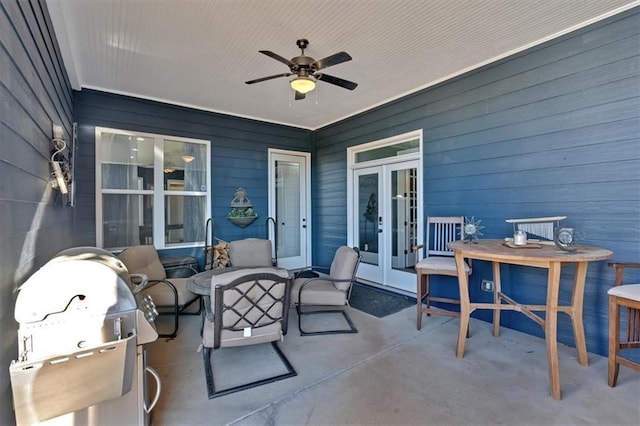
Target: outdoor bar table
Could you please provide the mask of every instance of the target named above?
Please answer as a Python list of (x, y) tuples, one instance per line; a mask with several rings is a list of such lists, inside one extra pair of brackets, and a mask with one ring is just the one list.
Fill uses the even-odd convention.
[[(554, 399), (561, 400), (561, 395), (558, 360), (557, 331), (557, 312), (564, 312), (571, 318), (579, 364), (587, 367), (588, 361), (583, 323), (583, 296), (588, 263), (609, 258), (614, 254), (609, 250), (595, 247), (576, 245), (574, 251), (566, 251), (546, 242), (513, 248), (506, 245), (504, 240), (494, 240), (489, 239), (470, 242), (460, 241), (450, 242), (448, 247), (455, 252), (455, 258), (458, 271), (464, 271), (464, 259), (492, 261), (494, 285), (494, 303), (470, 303), (468, 278), (465, 273), (458, 273), (460, 293), (460, 326), (457, 344), (457, 358), (463, 358), (470, 315), (476, 309), (494, 309), (493, 322), (493, 336), (499, 336), (500, 310), (513, 310), (521, 312), (541, 326), (544, 331), (547, 352), (548, 370), (551, 394)], [(542, 305), (521, 305), (501, 291), (500, 267), (503, 263), (548, 269), (546, 304)], [(561, 269), (564, 264), (575, 264), (575, 274), (571, 301), (570, 305), (558, 305)], [(545, 311), (544, 318), (534, 313), (536, 311)]]

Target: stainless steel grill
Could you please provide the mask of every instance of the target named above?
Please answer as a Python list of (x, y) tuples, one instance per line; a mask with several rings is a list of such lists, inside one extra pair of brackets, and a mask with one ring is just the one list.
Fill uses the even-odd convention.
[[(143, 424), (148, 422), (148, 413), (157, 400), (160, 388), (158, 379), (154, 402), (146, 406), (146, 372), (150, 371), (157, 380), (157, 375), (146, 365), (143, 345), (157, 339), (157, 333), (153, 321), (157, 313), (151, 298), (142, 299), (137, 295), (147, 282), (134, 287), (125, 266), (111, 253), (92, 247), (79, 247), (60, 252), (39, 270), (20, 288), (15, 307), (15, 318), (19, 324), (18, 335), (19, 352), (17, 360), (12, 362), (10, 369), (16, 419), (18, 424), (32, 424), (72, 413), (70, 423), (97, 424), (119, 420), (128, 424)], [(132, 413), (124, 414), (123, 404), (131, 410), (132, 403), (136, 406)]]

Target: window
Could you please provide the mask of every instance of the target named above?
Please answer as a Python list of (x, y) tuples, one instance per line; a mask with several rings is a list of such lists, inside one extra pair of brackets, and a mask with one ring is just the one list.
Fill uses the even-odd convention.
[(102, 128), (96, 128), (96, 241), (98, 246), (112, 251), (137, 244), (153, 244), (156, 248), (185, 247), (202, 245), (204, 241), (204, 225), (210, 214), (210, 146), (209, 141), (174, 137)]

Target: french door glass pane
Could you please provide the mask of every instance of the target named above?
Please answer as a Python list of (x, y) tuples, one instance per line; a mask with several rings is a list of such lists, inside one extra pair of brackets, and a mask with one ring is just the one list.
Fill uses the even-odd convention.
[(379, 265), (378, 252), (378, 219), (379, 215), (378, 210), (378, 199), (379, 195), (378, 191), (379, 173), (363, 174), (358, 177), (358, 214), (358, 233), (359, 247), (363, 254), (362, 262), (375, 265)]
[(105, 247), (115, 248), (148, 243), (148, 239), (152, 236), (152, 228), (153, 200), (151, 195), (131, 194), (103, 194), (103, 238)]
[(417, 212), (416, 173), (416, 168), (409, 168), (400, 170), (392, 171), (391, 176), (391, 207), (392, 216), (391, 220), (392, 234), (391, 252), (392, 258), (392, 268), (402, 270), (412, 268), (415, 263), (415, 256), (413, 255), (412, 248), (416, 243)]
[(300, 241), (301, 237), (300, 196), (302, 190), (300, 187), (300, 164), (295, 162), (276, 161), (276, 212), (278, 232), (277, 250), (278, 256), (283, 258), (300, 256), (301, 245)]

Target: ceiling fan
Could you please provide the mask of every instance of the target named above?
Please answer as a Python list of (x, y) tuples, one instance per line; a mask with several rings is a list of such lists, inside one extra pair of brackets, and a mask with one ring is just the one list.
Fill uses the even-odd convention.
[(357, 83), (319, 72), (322, 69), (345, 62), (350, 61), (352, 58), (349, 54), (343, 51), (316, 61), (315, 59), (304, 54), (304, 50), (308, 47), (309, 43), (307, 39), (299, 39), (296, 43), (302, 52), (301, 55), (288, 60), (277, 54), (267, 50), (260, 50), (259, 52), (264, 54), (283, 63), (289, 67), (290, 72), (278, 74), (247, 81), (246, 84), (252, 84), (276, 78), (295, 75), (296, 77), (291, 80), (291, 86), (295, 93), (295, 100), (304, 99), (306, 94), (314, 89), (316, 81), (323, 81), (349, 90), (353, 90), (357, 87)]

